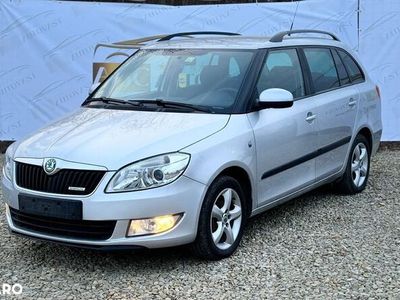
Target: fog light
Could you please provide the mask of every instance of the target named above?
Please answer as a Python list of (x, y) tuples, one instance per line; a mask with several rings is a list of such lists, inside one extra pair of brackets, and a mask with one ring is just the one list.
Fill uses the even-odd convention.
[(169, 230), (173, 228), (178, 222), (182, 216), (182, 214), (177, 214), (173, 215), (166, 215), (143, 219), (139, 219), (131, 220), (128, 228), (127, 235), (128, 237), (133, 236), (145, 235), (161, 233)]

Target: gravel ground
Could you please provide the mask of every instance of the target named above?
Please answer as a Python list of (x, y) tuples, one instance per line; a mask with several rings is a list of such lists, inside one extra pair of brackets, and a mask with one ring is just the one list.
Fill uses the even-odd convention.
[(0, 283), (21, 283), (24, 288), (21, 298), (32, 299), (186, 299), (200, 298), (281, 299), (341, 299), (346, 298), (369, 299), (400, 299), (400, 190), (400, 151), (384, 149), (373, 159), (371, 175), (368, 187), (364, 192), (355, 196), (338, 196), (326, 189), (320, 189), (269, 211), (251, 220), (238, 251), (231, 258), (216, 262), (205, 262), (192, 257), (184, 247), (171, 249), (144, 251), (136, 253), (99, 253), (94, 251), (73, 249), (34, 241), (9, 235), (3, 210), (0, 217)]

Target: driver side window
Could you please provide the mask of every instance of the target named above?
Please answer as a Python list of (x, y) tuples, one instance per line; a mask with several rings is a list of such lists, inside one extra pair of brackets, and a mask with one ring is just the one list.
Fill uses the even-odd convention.
[(265, 90), (271, 88), (279, 88), (284, 89), (292, 93), (294, 99), (304, 96), (305, 94), (304, 82), (301, 68), (296, 49), (285, 49), (283, 50), (273, 50), (269, 51), (256, 86), (257, 90), (257, 97)]

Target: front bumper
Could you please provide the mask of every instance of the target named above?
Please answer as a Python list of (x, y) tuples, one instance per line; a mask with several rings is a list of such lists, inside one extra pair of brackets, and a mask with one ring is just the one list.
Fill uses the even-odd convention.
[[(25, 190), (18, 187), (14, 183), (3, 177), (2, 181), (3, 195), (7, 205), (6, 216), (10, 231), (39, 239), (50, 240), (54, 242), (70, 244), (76, 246), (95, 248), (132, 247), (158, 248), (175, 246), (193, 242), (196, 236), (199, 214), (203, 197), (206, 191), (206, 186), (183, 175), (174, 182), (162, 187), (140, 191), (122, 193), (104, 194), (104, 188), (114, 173), (108, 171), (93, 194), (84, 197), (49, 194)], [(80, 200), (83, 204), (83, 220), (99, 221), (104, 220), (117, 220), (115, 227), (110, 239), (105, 240), (92, 240), (78, 239), (41, 233), (20, 228), (13, 223), (9, 207), (13, 208), (18, 210), (18, 193), (40, 196), (47, 196), (52, 198)], [(184, 213), (183, 217), (174, 228), (166, 232), (152, 235), (132, 237), (125, 237), (130, 219), (137, 219), (176, 213)]]

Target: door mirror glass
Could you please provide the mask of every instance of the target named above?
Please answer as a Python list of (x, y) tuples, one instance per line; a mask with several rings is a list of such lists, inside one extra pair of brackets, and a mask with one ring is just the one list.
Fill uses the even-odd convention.
[(293, 97), (292, 93), (284, 89), (278, 88), (270, 88), (261, 92), (261, 93), (259, 97), (259, 105), (263, 108), (284, 108), (291, 107), (293, 104)]

